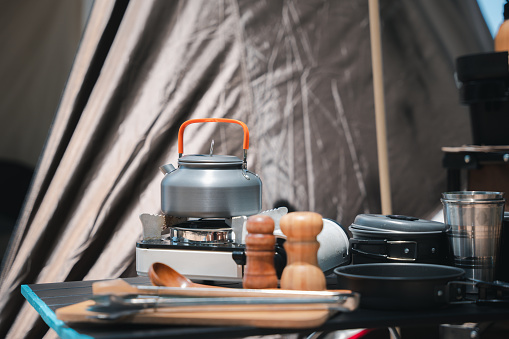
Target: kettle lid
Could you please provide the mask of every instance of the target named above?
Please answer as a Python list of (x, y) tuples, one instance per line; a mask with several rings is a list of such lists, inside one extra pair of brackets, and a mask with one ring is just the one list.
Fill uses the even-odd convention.
[(411, 232), (409, 233), (418, 232), (444, 232), (449, 228), (446, 224), (439, 222), (431, 221), (403, 215), (391, 215), (369, 214), (359, 214), (355, 219), (351, 226), (353, 229), (367, 229), (367, 227), (372, 230), (376, 230), (380, 232)]
[(222, 164), (227, 165), (242, 165), (243, 161), (236, 156), (228, 155), (214, 155), (196, 154), (191, 155), (185, 155), (178, 159), (179, 165), (184, 164), (211, 164), (218, 165)]

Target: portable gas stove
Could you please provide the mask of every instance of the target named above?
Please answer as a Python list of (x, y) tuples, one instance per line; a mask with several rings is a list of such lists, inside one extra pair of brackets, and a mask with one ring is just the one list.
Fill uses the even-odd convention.
[[(136, 244), (136, 266), (139, 275), (147, 275), (150, 267), (154, 262), (164, 263), (190, 279), (220, 281), (242, 281), (244, 268), (246, 263), (245, 244), (247, 216), (257, 214), (267, 214), (274, 220), (277, 243), (275, 254), (275, 263), (276, 273), (280, 276), (286, 263), (286, 255), (282, 245), (286, 238), (279, 228), (279, 219), (289, 211), (285, 206), (260, 213), (262, 205), (262, 182), (258, 175), (247, 169), (247, 151), (249, 147), (249, 130), (243, 122), (232, 119), (209, 118), (188, 120), (181, 125), (178, 136), (178, 169), (169, 163), (160, 167), (165, 175), (161, 183), (161, 215), (142, 214), (140, 218), (143, 226), (143, 239)], [(214, 140), (212, 140), (209, 154), (183, 155), (184, 130), (189, 124), (211, 122), (233, 123), (242, 126), (244, 132), (243, 147), (243, 159), (229, 155), (213, 155)], [(348, 240), (343, 231), (338, 237), (330, 236), (341, 230), (333, 225), (331, 234), (323, 232), (322, 255), (318, 254), (322, 269), (329, 269), (347, 259)], [(336, 246), (335, 239), (342, 240), (343, 246)]]
[[(143, 227), (143, 240), (136, 243), (136, 266), (138, 275), (146, 275), (151, 264), (155, 262), (160, 262), (170, 266), (177, 271), (190, 279), (220, 281), (237, 281), (242, 280), (244, 268), (246, 261), (245, 248), (245, 224), (247, 220), (245, 216), (222, 219), (196, 219), (174, 218), (161, 215), (152, 215), (144, 214), (140, 217)], [(282, 245), (284, 241), (284, 236), (275, 232), (277, 240), (275, 255), (276, 272), (280, 275), (286, 263), (286, 254)], [(272, 217), (278, 225), (279, 220), (288, 210), (283, 207), (278, 209), (262, 212)]]

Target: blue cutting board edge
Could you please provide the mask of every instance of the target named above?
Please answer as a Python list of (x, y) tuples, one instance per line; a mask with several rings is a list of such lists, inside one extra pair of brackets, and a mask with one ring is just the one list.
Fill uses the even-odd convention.
[(57, 318), (55, 313), (48, 306), (44, 301), (37, 296), (28, 285), (21, 285), (21, 293), (25, 298), (39, 314), (48, 326), (54, 330), (61, 338), (66, 339), (92, 339), (94, 338), (87, 335), (81, 334), (70, 328), (62, 321)]

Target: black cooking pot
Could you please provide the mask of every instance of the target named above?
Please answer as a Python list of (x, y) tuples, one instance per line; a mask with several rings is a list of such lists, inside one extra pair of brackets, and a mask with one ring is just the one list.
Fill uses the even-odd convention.
[(360, 307), (365, 308), (392, 310), (421, 310), (445, 307), (453, 302), (457, 302), (463, 300), (466, 294), (464, 285), (460, 283), (464, 280), (465, 270), (450, 266), (426, 264), (394, 263), (380, 263), (376, 264), (364, 264), (339, 267), (334, 270), (338, 283), (338, 288), (351, 290), (360, 293)]
[(446, 233), (448, 226), (443, 223), (426, 220), (408, 216), (397, 215), (359, 214), (349, 228), (352, 235), (350, 242), (350, 249), (352, 260), (352, 264), (406, 262), (423, 263), (443, 265), (451, 264), (450, 259), (450, 248)]

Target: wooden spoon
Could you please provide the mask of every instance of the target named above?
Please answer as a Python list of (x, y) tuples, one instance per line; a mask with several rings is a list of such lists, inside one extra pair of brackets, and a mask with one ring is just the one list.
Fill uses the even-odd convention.
[(152, 284), (156, 286), (176, 287), (185, 288), (189, 287), (196, 288), (223, 288), (225, 287), (214, 286), (195, 283), (191, 281), (184, 276), (179, 273), (169, 266), (162, 263), (156, 262), (151, 265), (148, 272), (148, 275)]

